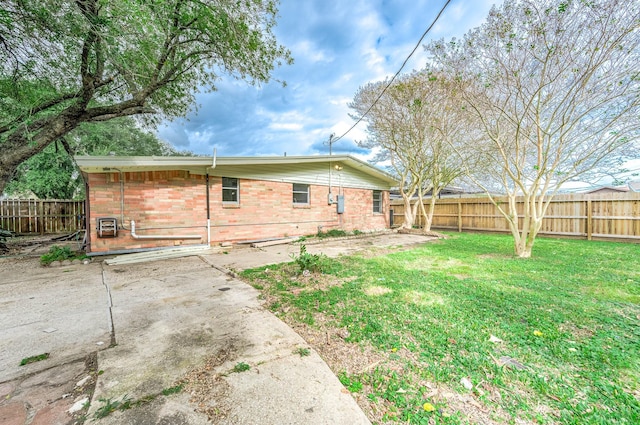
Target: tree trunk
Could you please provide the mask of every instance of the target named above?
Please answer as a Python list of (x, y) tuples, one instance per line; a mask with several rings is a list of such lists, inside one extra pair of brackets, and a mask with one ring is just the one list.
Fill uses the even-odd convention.
[(66, 134), (78, 126), (81, 122), (87, 120), (83, 118), (84, 110), (80, 107), (70, 107), (55, 117), (43, 118), (30, 126), (20, 129), (16, 129), (6, 140), (0, 153), (0, 194), (3, 193), (7, 183), (11, 180), (21, 163), (45, 149), (48, 145)]
[(411, 229), (414, 221), (415, 216), (414, 215), (412, 209), (410, 197), (403, 194), (404, 208), (404, 220), (400, 228), (403, 229)]
[(425, 224), (422, 231), (426, 233), (431, 231), (431, 227), (432, 225), (437, 193), (436, 195), (432, 190), (432, 194), (430, 198), (429, 207), (429, 211), (427, 212), (424, 207), (424, 204), (422, 204), (422, 212), (425, 219)]
[(3, 193), (7, 183), (12, 179), (15, 172), (17, 168), (17, 164), (15, 167), (11, 168), (7, 165), (0, 161), (0, 197)]

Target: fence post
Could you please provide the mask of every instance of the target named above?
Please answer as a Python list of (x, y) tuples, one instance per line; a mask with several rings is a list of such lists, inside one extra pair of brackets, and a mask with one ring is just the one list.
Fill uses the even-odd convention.
[(590, 242), (592, 239), (592, 203), (591, 199), (588, 199), (586, 208), (587, 208), (587, 238)]
[(458, 209), (458, 232), (462, 232), (462, 204), (460, 198), (457, 203)]

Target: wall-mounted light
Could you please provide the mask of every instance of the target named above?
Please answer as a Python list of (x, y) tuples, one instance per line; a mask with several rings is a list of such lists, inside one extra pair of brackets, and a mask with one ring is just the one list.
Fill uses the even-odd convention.
[(334, 168), (336, 171), (340, 171), (344, 168), (341, 165), (337, 164), (335, 166), (334, 164)]

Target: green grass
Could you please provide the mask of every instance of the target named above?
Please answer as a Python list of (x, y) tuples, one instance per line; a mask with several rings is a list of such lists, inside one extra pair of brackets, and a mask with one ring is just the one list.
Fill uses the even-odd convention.
[(82, 259), (87, 258), (85, 254), (81, 252), (75, 252), (71, 250), (68, 246), (62, 247), (55, 245), (50, 247), (49, 251), (41, 256), (40, 259), (41, 264), (46, 266), (56, 261), (72, 260), (77, 259)]
[[(265, 273), (262, 268), (244, 272), (244, 277), (262, 290), (273, 311), (289, 323), (303, 322), (319, 329), (348, 329), (346, 342), (373, 351), (384, 360), (377, 367), (361, 372), (333, 370), (348, 389), (367, 399), (378, 416), (371, 419), (381, 422), (432, 423), (493, 423), (630, 424), (640, 423), (640, 245), (589, 241), (538, 239), (531, 259), (514, 258), (511, 237), (481, 234), (453, 234), (450, 238), (415, 249), (375, 258), (341, 257), (324, 270), (331, 276), (317, 276), (317, 280), (332, 278), (340, 283), (316, 288), (312, 279), (304, 291), (290, 264)], [(521, 370), (502, 365), (501, 358), (512, 358), (527, 368)], [(460, 383), (466, 377), (474, 387), (470, 390)], [(503, 342), (490, 342), (492, 334)]]
[(239, 362), (232, 368), (231, 372), (234, 373), (239, 373), (244, 372), (250, 370), (251, 366), (243, 362)]
[(28, 364), (37, 362), (45, 360), (49, 358), (50, 354), (48, 353), (44, 353), (39, 355), (27, 357), (28, 358), (23, 358), (20, 363), (20, 367)]

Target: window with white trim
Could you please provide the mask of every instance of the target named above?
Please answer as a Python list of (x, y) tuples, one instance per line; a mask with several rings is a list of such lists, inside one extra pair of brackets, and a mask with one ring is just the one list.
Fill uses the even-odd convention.
[(222, 177), (222, 197), (223, 203), (239, 203), (239, 179), (235, 178)]
[(383, 213), (382, 208), (383, 202), (382, 191), (378, 190), (373, 190), (373, 212), (376, 213)]
[(293, 183), (293, 203), (296, 205), (309, 205), (309, 184), (299, 184)]

